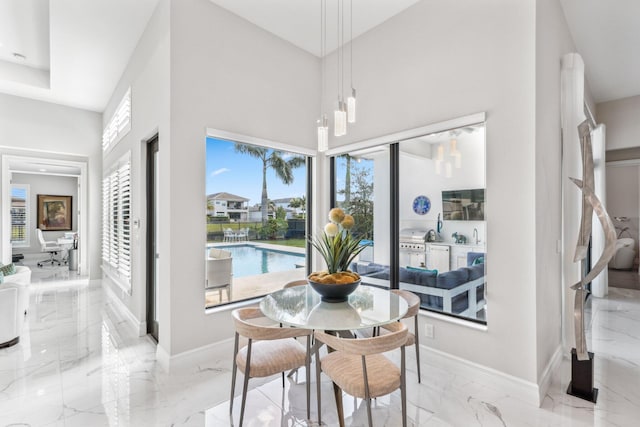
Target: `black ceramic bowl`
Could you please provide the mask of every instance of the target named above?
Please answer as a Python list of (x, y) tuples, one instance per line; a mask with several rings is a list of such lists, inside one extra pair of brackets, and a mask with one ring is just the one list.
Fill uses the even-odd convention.
[(325, 302), (343, 302), (348, 300), (348, 296), (355, 291), (360, 284), (361, 280), (346, 284), (326, 284), (320, 283), (307, 279), (310, 286), (321, 296), (321, 300)]

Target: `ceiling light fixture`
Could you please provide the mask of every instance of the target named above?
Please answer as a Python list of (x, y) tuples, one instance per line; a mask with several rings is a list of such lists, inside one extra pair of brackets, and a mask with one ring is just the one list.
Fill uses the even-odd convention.
[(38, 170), (41, 172), (45, 172), (48, 170), (46, 169), (42, 168)]

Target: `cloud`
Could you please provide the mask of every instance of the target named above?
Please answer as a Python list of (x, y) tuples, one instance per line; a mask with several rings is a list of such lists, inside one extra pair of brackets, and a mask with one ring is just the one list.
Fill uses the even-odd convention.
[(230, 169), (226, 168), (221, 168), (216, 170), (211, 173), (211, 176), (215, 176), (219, 175), (223, 173), (230, 172)]

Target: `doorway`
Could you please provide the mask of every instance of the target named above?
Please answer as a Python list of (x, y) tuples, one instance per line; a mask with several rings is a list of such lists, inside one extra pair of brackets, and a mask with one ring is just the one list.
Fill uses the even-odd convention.
[[(10, 218), (11, 198), (11, 184), (15, 176), (29, 177), (30, 185), (31, 201), (26, 204), (29, 220), (25, 222), (25, 240), (18, 248), (20, 252), (29, 253), (35, 255), (40, 253), (40, 247), (35, 236), (34, 229), (38, 227), (36, 217), (37, 207), (36, 198), (39, 193), (57, 193), (62, 192), (66, 195), (73, 194), (71, 204), (73, 208), (72, 219), (72, 229), (67, 231), (77, 233), (79, 240), (78, 251), (79, 255), (78, 274), (89, 276), (89, 249), (88, 206), (88, 187), (87, 162), (81, 159), (50, 158), (16, 154), (12, 155), (7, 154), (2, 156), (2, 205), (6, 207), (6, 215), (1, 228), (2, 239), (0, 259), (5, 263), (11, 262), (13, 253), (12, 234), (15, 230), (12, 226)], [(51, 188), (54, 179), (61, 180), (72, 180), (74, 189), (62, 190), (55, 187)], [(58, 238), (65, 233), (61, 232), (50, 232), (50, 238)]]
[(157, 310), (158, 306), (158, 294), (157, 283), (159, 263), (158, 244), (158, 223), (157, 219), (158, 205), (158, 183), (159, 185), (158, 162), (158, 135), (155, 135), (147, 144), (147, 173), (146, 180), (147, 210), (146, 214), (147, 218), (147, 227), (146, 231), (147, 241), (147, 263), (146, 268), (147, 286), (147, 299), (146, 303), (147, 309), (146, 317), (147, 329), (147, 333), (158, 343), (159, 329), (158, 314)]

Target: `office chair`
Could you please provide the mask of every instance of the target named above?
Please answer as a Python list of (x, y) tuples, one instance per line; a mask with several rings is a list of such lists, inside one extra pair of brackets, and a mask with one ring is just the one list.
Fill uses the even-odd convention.
[(43, 264), (47, 263), (51, 263), (51, 267), (56, 263), (61, 266), (60, 260), (54, 257), (63, 249), (55, 241), (46, 241), (44, 238), (43, 233), (41, 229), (37, 228), (36, 231), (38, 240), (41, 246), (41, 252), (45, 253), (49, 253), (50, 257), (48, 259), (40, 261), (37, 264), (38, 267), (43, 267)]

